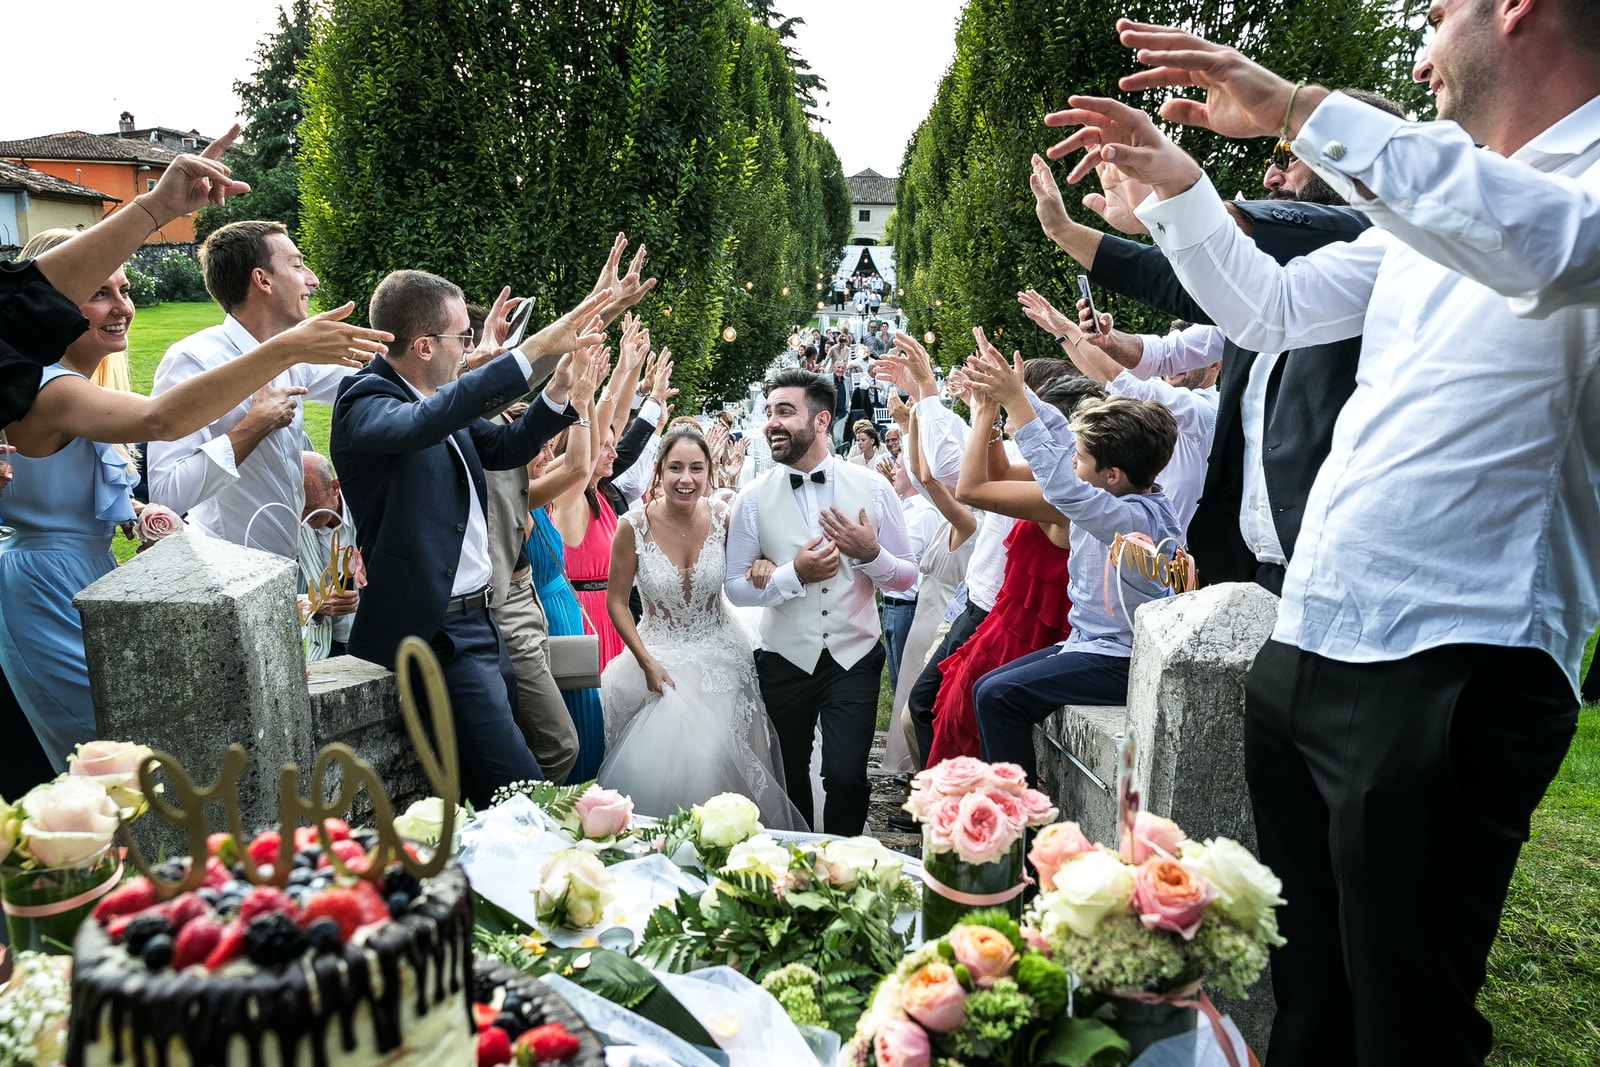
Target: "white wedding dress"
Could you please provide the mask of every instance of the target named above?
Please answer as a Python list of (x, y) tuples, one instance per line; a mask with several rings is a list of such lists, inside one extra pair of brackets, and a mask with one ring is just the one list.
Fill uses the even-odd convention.
[(691, 569), (681, 572), (655, 542), (642, 508), (622, 517), (633, 530), (638, 559), (636, 582), (644, 611), (638, 625), (640, 638), (674, 682), (659, 695), (649, 692), (643, 671), (632, 654), (615, 656), (602, 674), (601, 697), (605, 720), (606, 755), (597, 775), (599, 785), (630, 795), (639, 814), (662, 817), (726, 791), (746, 795), (758, 805), (764, 827), (789, 831), (807, 829), (783, 788), (781, 755), (762, 702), (748, 633), (735, 618), (723, 594), (727, 505), (714, 501), (708, 535)]

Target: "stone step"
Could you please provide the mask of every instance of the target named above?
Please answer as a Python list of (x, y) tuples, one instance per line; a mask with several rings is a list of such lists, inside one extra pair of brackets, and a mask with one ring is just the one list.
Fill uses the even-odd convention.
[(1035, 728), (1036, 761), (1040, 780), (1038, 787), (1052, 796), (1065, 819), (1077, 821), (1090, 839), (1104, 842), (1115, 841), (1117, 803), (1116, 794), (1117, 769), (1128, 720), (1126, 706), (1067, 706), (1060, 708)]

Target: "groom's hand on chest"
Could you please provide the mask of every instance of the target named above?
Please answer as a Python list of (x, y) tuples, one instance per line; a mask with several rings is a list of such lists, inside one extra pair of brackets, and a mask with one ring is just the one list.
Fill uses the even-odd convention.
[(822, 538), (816, 538), (804, 546), (797, 552), (794, 563), (796, 575), (803, 584), (810, 584), (833, 578), (839, 571), (839, 550), (836, 545)]
[(860, 509), (858, 521), (852, 521), (836, 507), (831, 507), (821, 512), (819, 517), (823, 535), (833, 542), (839, 552), (848, 557), (862, 563), (869, 562), (877, 557), (880, 550), (873, 525), (865, 509)]

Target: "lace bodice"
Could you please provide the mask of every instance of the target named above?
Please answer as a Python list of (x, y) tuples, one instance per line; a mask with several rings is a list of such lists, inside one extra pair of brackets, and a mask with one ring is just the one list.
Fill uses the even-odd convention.
[(671, 642), (705, 642), (727, 632), (740, 633), (726, 610), (723, 589), (728, 509), (724, 504), (712, 502), (708, 534), (691, 568), (680, 571), (656, 542), (644, 508), (629, 512), (624, 518), (634, 530), (638, 564), (636, 581), (644, 610), (639, 625), (640, 636), (648, 646)]

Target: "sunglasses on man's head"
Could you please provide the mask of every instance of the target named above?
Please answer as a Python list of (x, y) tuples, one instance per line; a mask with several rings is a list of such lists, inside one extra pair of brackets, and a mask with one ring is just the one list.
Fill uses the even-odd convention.
[(1296, 158), (1292, 153), (1290, 143), (1281, 139), (1272, 149), (1270, 160), (1272, 164), (1285, 171), (1293, 165)]

